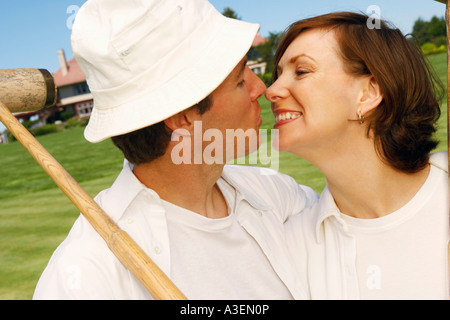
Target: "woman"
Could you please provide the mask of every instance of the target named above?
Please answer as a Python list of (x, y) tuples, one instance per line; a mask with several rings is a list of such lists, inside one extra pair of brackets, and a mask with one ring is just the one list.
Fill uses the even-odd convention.
[(275, 59), (274, 82), (265, 95), (271, 102), (279, 134), (278, 149), (298, 155), (316, 165), (326, 176), (327, 184), (317, 205), (308, 213), (299, 215), (289, 221), (287, 228), (298, 267), (312, 299), (448, 299), (447, 245), (448, 241), (448, 178), (446, 154), (429, 155), (438, 143), (432, 139), (440, 113), (434, 78), (418, 49), (397, 30), (382, 21), (379, 29), (371, 29), (367, 26), (368, 16), (345, 12), (328, 14), (296, 22), (287, 29), (278, 48)]

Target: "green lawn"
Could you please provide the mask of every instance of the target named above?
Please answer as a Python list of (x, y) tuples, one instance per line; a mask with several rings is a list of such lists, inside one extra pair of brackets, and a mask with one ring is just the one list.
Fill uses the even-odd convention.
[[(6, 145), (0, 145), (0, 299), (31, 299), (37, 281), (54, 250), (65, 237), (79, 214), (77, 210), (17, 141)], [(121, 169), (123, 160), (121, 154), (109, 140), (95, 145), (84, 141), (82, 128), (76, 128), (58, 133), (40, 137), (39, 141), (86, 190), (91, 196), (95, 196), (99, 191), (110, 186)], [(275, 167), (281, 172), (291, 175), (300, 183), (312, 186), (319, 194), (326, 182), (322, 174), (309, 163), (290, 154), (281, 153)], [(439, 151), (447, 149), (446, 103), (444, 106), (437, 136), (440, 140)], [(446, 83), (446, 54), (429, 57), (442, 80)], [(274, 122), (269, 103), (262, 97), (261, 102), (263, 113), (263, 128), (270, 130)], [(274, 163), (265, 166), (274, 168)]]
[[(38, 278), (49, 259), (51, 254), (67, 234), (79, 212), (17, 141), (6, 145), (0, 145), (0, 279), (0, 299), (30, 299)], [(41, 143), (86, 190), (90, 194), (94, 196), (101, 190), (109, 186), (120, 171), (122, 164), (122, 156), (109, 140), (94, 146), (83, 139), (83, 128), (77, 128), (45, 136), (38, 139)]]

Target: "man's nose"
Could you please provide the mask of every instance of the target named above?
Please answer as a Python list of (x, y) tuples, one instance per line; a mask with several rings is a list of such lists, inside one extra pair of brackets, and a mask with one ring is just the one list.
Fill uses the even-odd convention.
[(265, 93), (267, 88), (266, 87), (263, 81), (252, 71), (252, 75), (253, 79), (252, 83), (253, 85), (252, 92), (252, 96), (253, 100), (256, 100), (260, 98)]

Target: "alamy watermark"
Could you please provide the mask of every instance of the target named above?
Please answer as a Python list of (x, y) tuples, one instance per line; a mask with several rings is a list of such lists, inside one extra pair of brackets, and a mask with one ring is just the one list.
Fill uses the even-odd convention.
[(268, 170), (261, 169), (260, 173), (263, 175), (273, 175), (279, 168), (279, 153), (269, 146), (274, 145), (274, 140), (278, 138), (278, 129), (271, 129), (269, 135), (269, 131), (265, 129), (249, 129), (245, 131), (242, 129), (226, 129), (225, 132), (215, 128), (203, 129), (202, 121), (195, 121), (194, 126), (193, 135), (187, 129), (177, 129), (172, 134), (171, 140), (177, 142), (171, 153), (171, 159), (173, 163), (177, 165), (184, 164), (225, 164), (231, 162), (235, 164), (256, 165), (272, 169)]
[(381, 9), (379, 6), (375, 5), (371, 5), (367, 8), (366, 13), (370, 16), (367, 20), (366, 24), (369, 29), (380, 29), (381, 27)]
[(71, 5), (67, 7), (66, 12), (69, 16), (66, 20), (66, 27), (71, 31), (75, 20), (75, 18), (80, 8), (78, 5)]

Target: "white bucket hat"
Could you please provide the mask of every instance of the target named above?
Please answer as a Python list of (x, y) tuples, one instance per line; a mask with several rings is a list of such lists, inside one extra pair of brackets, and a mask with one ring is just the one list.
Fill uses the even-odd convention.
[(91, 142), (99, 142), (110, 137), (131, 132), (159, 122), (198, 103), (215, 90), (226, 78), (249, 50), (259, 28), (259, 24), (253, 24), (224, 17), (207, 0), (89, 0), (78, 11), (72, 31), (72, 44), (74, 56), (85, 75), (94, 99), (94, 106), (89, 123), (85, 131), (85, 138)]

